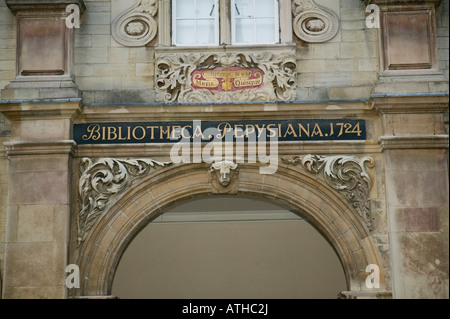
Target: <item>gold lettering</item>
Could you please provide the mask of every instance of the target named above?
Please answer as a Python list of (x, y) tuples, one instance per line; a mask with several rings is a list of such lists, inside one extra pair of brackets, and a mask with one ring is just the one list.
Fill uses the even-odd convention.
[(221, 139), (225, 137), (226, 133), (227, 133), (232, 131), (232, 125), (227, 122), (223, 122), (219, 124), (217, 128), (219, 132), (216, 136), (219, 139)]
[(255, 124), (255, 126), (258, 132), (258, 138), (260, 138), (265, 129), (266, 124), (263, 124), (261, 128), (260, 128), (258, 124)]
[[(133, 129), (132, 134), (133, 138), (137, 140), (141, 140), (145, 138), (146, 134), (146, 132), (144, 128), (145, 127), (139, 126), (138, 126)], [(137, 137), (136, 134), (136, 132), (139, 128), (142, 132), (141, 131), (142, 136), (141, 137)]]
[(184, 133), (186, 129), (187, 128), (191, 128), (192, 130), (192, 126), (188, 125), (184, 127), (183, 128), (181, 132), (181, 136), (182, 134), (183, 139), (189, 139), (192, 137), (189, 135), (185, 136)]
[(250, 124), (245, 125), (246, 127), (245, 136), (248, 138), (250, 134), (254, 134), (256, 131), (254, 125)]
[(314, 127), (313, 131), (311, 135), (311, 137), (314, 137), (316, 135), (321, 135), (319, 136), (323, 137), (323, 134), (321, 130), (319, 125), (316, 123)]
[[(86, 141), (91, 139), (95, 141), (99, 140), (101, 137), (100, 129), (100, 125), (96, 124), (91, 124), (93, 125), (89, 125), (87, 129), (88, 134), (83, 135), (82, 138), (82, 139)], [(89, 133), (89, 137), (88, 135)]]
[[(123, 127), (119, 126), (119, 131), (118, 136), (119, 136), (118, 140), (120, 141), (127, 140), (127, 137), (122, 137), (122, 128)], [(128, 125), (127, 129), (128, 127), (128, 138), (129, 140), (130, 132), (130, 128)]]
[(154, 135), (155, 131), (154, 133), (155, 128), (157, 128), (157, 126), (147, 126), (146, 128), (151, 130), (151, 134), (150, 139), (153, 140), (154, 140)]
[(285, 138), (287, 135), (293, 135), (294, 137), (298, 137), (292, 125), (293, 124), (288, 124), (288, 127), (285, 134), (284, 135)]
[(299, 135), (301, 138), (302, 134), (302, 130), (309, 138), (310, 134), (310, 125), (308, 122), (307, 127), (307, 129), (304, 128), (302, 124), (298, 124), (299, 128)]
[(276, 129), (271, 128), (274, 126), (276, 126), (276, 124), (270, 124), (267, 126), (267, 130), (270, 132), (269, 137), (272, 137), (270, 138), (277, 136), (277, 132)]
[[(241, 124), (235, 124), (234, 127), (235, 133), (235, 137), (238, 138), (244, 138), (245, 134), (244, 136), (244, 131), (242, 127), (245, 125)], [(238, 135), (238, 133), (242, 133), (242, 135)]]
[(117, 132), (116, 134), (117, 129), (114, 127), (108, 127), (108, 137), (107, 139), (108, 141), (117, 139)]
[(170, 126), (165, 127), (167, 128), (165, 131), (163, 126), (160, 126), (160, 139), (164, 139), (164, 136), (162, 135), (166, 134), (166, 139), (170, 139)]
[(195, 128), (194, 133), (193, 131), (193, 136), (194, 138), (198, 137), (202, 137), (200, 138), (204, 139), (204, 137), (201, 127), (197, 125)]
[(181, 137), (181, 129), (180, 131), (178, 130), (182, 128), (180, 127), (182, 126), (172, 126), (172, 130), (171, 139), (180, 139)]

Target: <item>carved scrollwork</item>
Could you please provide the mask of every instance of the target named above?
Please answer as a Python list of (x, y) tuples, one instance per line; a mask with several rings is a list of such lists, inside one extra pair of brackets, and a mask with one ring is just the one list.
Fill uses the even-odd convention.
[(317, 175), (321, 174), (327, 184), (344, 195), (346, 199), (355, 209), (358, 214), (363, 220), (370, 231), (373, 227), (372, 222), (372, 217), (369, 200), (370, 186), (370, 177), (368, 173), (367, 168), (373, 167), (374, 163), (374, 158), (366, 156), (361, 159), (353, 156), (345, 156), (341, 155), (333, 156), (309, 155), (304, 156), (284, 157), (283, 162), (294, 165), (300, 164), (310, 172)]
[(337, 15), (331, 10), (315, 4), (313, 0), (295, 0), (292, 4), (292, 10), (294, 18), (293, 27), (296, 36), (306, 42), (316, 43), (325, 42), (333, 38), (337, 34), (339, 27), (339, 20)]
[[(238, 53), (234, 54), (167, 54), (159, 56), (156, 63), (156, 78), (157, 100), (167, 102), (206, 102), (215, 101), (219, 102), (244, 101), (292, 100), (296, 98), (297, 77), (296, 68), (296, 60), (293, 54), (276, 54), (266, 52), (259, 54)], [(212, 69), (220, 67), (258, 68), (263, 71), (263, 86), (259, 88), (246, 89), (233, 92), (221, 92), (204, 89), (193, 89), (191, 78), (192, 72), (199, 69)]]
[(95, 162), (88, 158), (83, 158), (80, 165), (81, 176), (79, 180), (79, 190), (80, 212), (77, 219), (78, 233), (78, 244), (80, 246), (95, 223), (115, 197), (121, 193), (132, 184), (134, 180), (141, 178), (149, 174), (157, 168), (167, 166), (171, 164), (167, 162), (160, 162), (150, 159), (130, 159), (126, 160), (107, 158), (101, 159)]
[(158, 4), (156, 0), (139, 0), (136, 5), (124, 11), (116, 17), (112, 24), (112, 35), (115, 40), (122, 45), (132, 47), (143, 46), (153, 40), (157, 32), (157, 25), (154, 17), (158, 11)]

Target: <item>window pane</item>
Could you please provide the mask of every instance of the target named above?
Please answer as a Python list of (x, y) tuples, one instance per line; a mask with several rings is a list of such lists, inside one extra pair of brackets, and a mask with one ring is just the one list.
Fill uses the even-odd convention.
[(236, 43), (253, 43), (254, 41), (254, 28), (253, 19), (239, 19), (237, 20), (236, 21), (236, 29), (235, 31)]
[(176, 0), (176, 17), (181, 18), (195, 18), (195, 0)]
[[(214, 17), (214, 14), (213, 7), (215, 4), (215, 0), (197, 0), (197, 18), (207, 18)], [(184, 0), (184, 1), (189, 2), (191, 1), (188, 1)]]
[(260, 19), (256, 19), (256, 42), (259, 43), (273, 43), (276, 41), (275, 36), (274, 18), (262, 18)]
[(195, 44), (214, 44), (215, 40), (215, 36), (214, 32), (215, 26), (214, 20), (198, 20), (197, 23), (197, 43)]
[(274, 0), (257, 0), (256, 12), (256, 16), (259, 17), (274, 17)]
[(176, 30), (176, 44), (194, 44), (195, 42), (195, 20), (179, 20), (177, 21)]
[(253, 5), (254, 1), (252, 0), (235, 0), (235, 8), (232, 8), (232, 10), (235, 10), (236, 18), (246, 18), (253, 17), (254, 15), (254, 10)]

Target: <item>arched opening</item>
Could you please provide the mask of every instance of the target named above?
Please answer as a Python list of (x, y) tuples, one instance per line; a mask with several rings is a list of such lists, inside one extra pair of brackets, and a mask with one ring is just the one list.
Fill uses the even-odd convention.
[(172, 298), (188, 299), (205, 298), (223, 299), (232, 298), (336, 298), (338, 293), (347, 289), (345, 274), (337, 254), (323, 236), (303, 217), (268, 201), (247, 197), (225, 196), (212, 196), (189, 201), (170, 209), (148, 224), (133, 240), (124, 253), (118, 266), (113, 283), (112, 294), (120, 298), (147, 298), (151, 299)]
[[(75, 293), (80, 296), (112, 296), (113, 279), (121, 257), (126, 249), (139, 233), (149, 223), (172, 207), (190, 200), (215, 194), (211, 184), (208, 164), (193, 164), (176, 166), (158, 170), (126, 191), (97, 221), (80, 248), (74, 251), (73, 258), (80, 267), (81, 287)], [(292, 211), (299, 212), (328, 240), (338, 255), (345, 273), (348, 291), (368, 291), (364, 281), (367, 277), (366, 266), (370, 264), (383, 265), (381, 257), (374, 240), (348, 202), (341, 196), (315, 178), (299, 170), (281, 165), (275, 175), (261, 175), (258, 166), (241, 164), (239, 168), (239, 178), (234, 196), (252, 197), (278, 204)], [(384, 270), (380, 268), (380, 289), (385, 289)], [(160, 241), (153, 244), (160, 245)]]

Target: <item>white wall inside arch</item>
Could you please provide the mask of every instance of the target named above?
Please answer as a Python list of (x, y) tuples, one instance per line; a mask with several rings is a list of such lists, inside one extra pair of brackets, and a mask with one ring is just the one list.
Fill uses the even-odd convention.
[(337, 298), (338, 292), (347, 290), (344, 272), (336, 253), (322, 235), (307, 222), (293, 213), (265, 201), (226, 196), (196, 200), (177, 206), (161, 216), (141, 231), (126, 250), (119, 264), (113, 284), (112, 294), (120, 298), (311, 298)]

